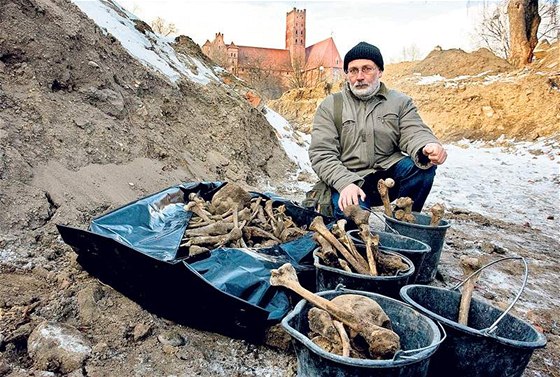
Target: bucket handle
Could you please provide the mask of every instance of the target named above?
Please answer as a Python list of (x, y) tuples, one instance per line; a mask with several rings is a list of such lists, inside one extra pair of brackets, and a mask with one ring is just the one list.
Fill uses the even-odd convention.
[(446, 340), (447, 334), (442, 324), (438, 321), (434, 321), (438, 326), (443, 336), (437, 343), (424, 347), (416, 349), (408, 350), (398, 350), (393, 357), (392, 361), (397, 361), (398, 359), (415, 360), (417, 355), (418, 354), (423, 351), (436, 348)]
[(489, 335), (494, 332), (497, 328), (498, 324), (508, 313), (518, 301), (522, 293), (525, 288), (528, 278), (528, 266), (526, 260), (522, 257), (506, 257), (489, 263), (483, 266), (476, 271), (471, 274), (462, 281), (450, 289), (452, 290), (456, 290), (464, 284), (470, 279), (481, 271), (490, 266), (503, 261), (508, 260), (521, 260), (524, 265), (524, 276), (521, 288), (516, 295), (514, 299), (508, 307), (497, 319), (491, 326), (485, 329), (479, 331), (484, 334)]
[(370, 208), (360, 205), (361, 208), (369, 212), (375, 216), (380, 220), (385, 222), (385, 226), (393, 233), (400, 235), (400, 233), (389, 225), (379, 214), (375, 212)]
[[(400, 359), (410, 359), (414, 360), (416, 355), (421, 352), (429, 349), (436, 348), (441, 344), (442, 344), (447, 337), (447, 334), (444, 328), (439, 321), (433, 321), (438, 325), (443, 336), (437, 343), (424, 347), (416, 349), (408, 350), (402, 351), (404, 350), (398, 350), (393, 357), (393, 361)], [(340, 283), (335, 287), (335, 291), (342, 292), (347, 290), (343, 284)], [(416, 310), (411, 306), (406, 303), (402, 303), (414, 310)]]

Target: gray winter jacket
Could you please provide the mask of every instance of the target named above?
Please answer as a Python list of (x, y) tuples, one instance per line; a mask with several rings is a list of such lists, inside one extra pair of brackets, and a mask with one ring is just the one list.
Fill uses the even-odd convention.
[(365, 176), (378, 170), (386, 170), (408, 154), (419, 168), (428, 169), (431, 165), (428, 160), (422, 153), (422, 149), (427, 143), (439, 142), (430, 129), (421, 119), (411, 98), (397, 91), (388, 89), (381, 83), (378, 93), (371, 99), (366, 102), (354, 97), (346, 83), (343, 90), (343, 105), (341, 134), (339, 135), (334, 123), (333, 107), (334, 103), (333, 95), (328, 96), (319, 106), (314, 117), (312, 135), (309, 156), (314, 170), (320, 179), (339, 192), (351, 183), (362, 185)]

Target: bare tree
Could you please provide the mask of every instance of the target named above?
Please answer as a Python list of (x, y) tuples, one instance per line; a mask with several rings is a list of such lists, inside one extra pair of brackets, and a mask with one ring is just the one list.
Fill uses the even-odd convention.
[[(489, 3), (485, 2), (481, 17), (481, 21), (476, 28), (476, 34), (482, 44), (497, 55), (508, 60), (510, 53), (510, 23), (508, 17), (508, 6), (510, 1), (506, 0), (502, 0), (496, 3)], [(537, 34), (538, 40), (545, 39), (551, 41), (558, 40), (560, 36), (559, 19), (558, 14), (559, 10), (558, 5), (558, 0), (552, 0), (540, 3), (538, 7), (538, 13), (541, 19)]]
[(292, 65), (292, 71), (290, 74), (289, 85), (290, 89), (301, 88), (305, 87), (307, 83), (306, 76), (306, 66), (304, 61), (301, 57), (293, 60)]
[(558, 0), (552, 0), (539, 5), (539, 13), (541, 17), (541, 23), (539, 28), (538, 35), (539, 40), (546, 39), (550, 41), (557, 40), (560, 38), (559, 11), (558, 4)]
[(514, 66), (521, 67), (532, 62), (533, 55), (533, 51), (538, 42), (537, 33), (541, 18), (538, 12), (538, 0), (510, 0), (507, 8), (509, 22), (510, 40), (510, 49), (509, 60)]
[(270, 64), (265, 61), (264, 57), (260, 56), (256, 56), (247, 62), (247, 66), (243, 67), (244, 71), (243, 75), (249, 84), (265, 97), (265, 99), (274, 99), (279, 97), (285, 89), (282, 83), (281, 76), (282, 72), (275, 71), (270, 69)]
[(159, 17), (157, 17), (157, 18), (153, 20), (150, 26), (151, 26), (153, 31), (157, 33), (162, 35), (167, 36), (170, 34), (178, 32), (177, 31), (177, 29), (174, 23), (167, 23), (163, 18)]
[(411, 45), (403, 47), (402, 51), (402, 55), (401, 57), (402, 61), (415, 61), (420, 59), (420, 52), (417, 46), (413, 43)]
[(476, 34), (481, 40), (482, 44), (495, 54), (507, 60), (510, 48), (509, 43), (509, 24), (507, 14), (507, 0), (503, 0), (499, 2), (490, 4), (484, 3), (481, 22), (476, 28)]

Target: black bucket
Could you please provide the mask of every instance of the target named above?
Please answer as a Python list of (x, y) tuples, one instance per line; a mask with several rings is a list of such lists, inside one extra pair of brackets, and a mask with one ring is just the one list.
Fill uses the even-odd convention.
[(328, 290), (317, 294), (329, 300), (342, 294), (358, 294), (371, 298), (377, 302), (391, 319), (393, 329), (400, 337), (402, 351), (398, 352), (392, 360), (375, 360), (350, 358), (326, 352), (310, 340), (307, 336), (309, 331), (308, 322), (308, 311), (314, 306), (302, 299), (296, 306), (282, 321), (282, 326), (292, 336), (298, 362), (297, 375), (301, 377), (355, 377), (359, 376), (378, 377), (423, 377), (427, 376), (430, 359), (442, 341), (438, 327), (434, 321), (418, 312), (407, 304), (378, 294), (344, 289)]
[[(446, 376), (461, 377), (521, 377), (534, 350), (545, 346), (547, 339), (530, 324), (507, 313), (518, 299), (525, 285), (526, 275), (523, 286), (511, 305), (504, 312), (475, 299), (472, 300), (469, 312), (468, 326), (457, 323), (461, 294), (456, 289), (465, 282), (456, 285), (452, 290), (424, 285), (409, 285), (402, 288), (400, 293), (403, 300), (410, 304), (429, 317), (441, 323), (445, 329), (448, 337), (439, 348), (430, 365), (430, 377), (442, 377)], [(511, 257), (493, 262), (484, 267), (506, 259), (521, 259)]]
[(316, 270), (316, 287), (318, 291), (332, 290), (341, 285), (349, 289), (361, 290), (380, 294), (394, 298), (399, 299), (399, 290), (408, 283), (415, 270), (414, 264), (409, 259), (402, 255), (394, 252), (387, 252), (385, 253), (399, 256), (409, 267), (407, 270), (398, 272), (396, 275), (386, 276), (373, 276), (349, 272), (335, 268), (323, 265), (316, 254), (319, 249), (315, 249), (313, 253), (314, 263)]
[[(429, 245), (421, 241), (408, 237), (394, 233), (378, 231), (370, 229), (371, 234), (379, 236), (379, 250), (392, 251), (401, 254), (411, 260), (415, 267), (415, 271), (409, 279), (409, 284), (415, 283), (418, 274), (422, 266), (423, 261), (425, 257), (431, 250)], [(359, 235), (359, 230), (355, 229), (347, 232), (349, 236), (355, 244), (360, 245), (365, 244)]]
[(407, 223), (384, 215), (386, 228), (385, 231), (393, 231), (401, 235), (415, 239), (430, 245), (431, 251), (425, 255), (421, 269), (417, 272), (416, 283), (428, 283), (434, 280), (436, 275), (446, 232), (450, 225), (446, 220), (440, 220), (438, 226), (429, 226), (431, 218), (429, 215), (413, 212), (416, 219), (416, 223)]

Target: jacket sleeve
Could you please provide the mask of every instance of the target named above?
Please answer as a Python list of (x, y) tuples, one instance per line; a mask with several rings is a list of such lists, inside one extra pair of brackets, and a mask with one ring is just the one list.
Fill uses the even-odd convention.
[(325, 182), (328, 186), (333, 187), (339, 192), (351, 183), (361, 184), (362, 178), (357, 174), (348, 170), (340, 160), (341, 150), (340, 136), (334, 123), (334, 116), (333, 112), (334, 102), (333, 96), (331, 94), (320, 104), (316, 112), (313, 122), (313, 127), (311, 135), (311, 143), (309, 149), (309, 156), (313, 169), (321, 180)]
[(422, 148), (429, 143), (440, 143), (431, 130), (422, 120), (415, 105), (410, 97), (405, 96), (401, 110), (400, 119), (400, 132), (401, 134), (399, 144), (400, 149), (408, 154), (419, 168), (426, 169), (432, 166), (427, 157), (423, 155)]

